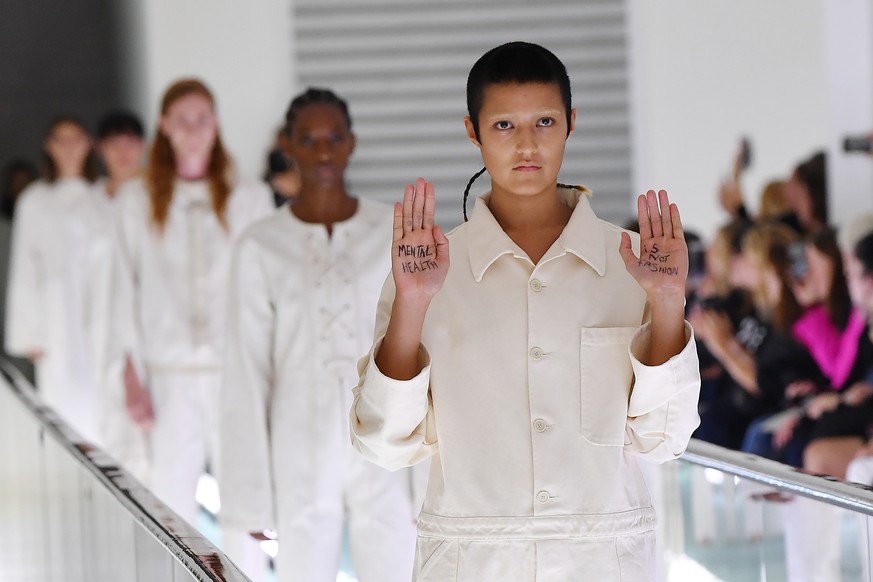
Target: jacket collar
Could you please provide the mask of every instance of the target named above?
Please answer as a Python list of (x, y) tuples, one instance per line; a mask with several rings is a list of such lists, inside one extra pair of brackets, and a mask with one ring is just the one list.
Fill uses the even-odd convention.
[[(557, 254), (572, 253), (587, 263), (601, 276), (605, 275), (606, 263), (606, 241), (598, 219), (591, 208), (589, 200), (591, 191), (581, 186), (581, 190), (560, 187), (558, 191), (564, 202), (574, 209), (570, 219), (557, 241), (556, 246), (544, 256), (543, 261), (556, 256), (554, 249), (562, 249)], [(476, 281), (480, 281), (490, 266), (502, 255), (509, 254), (521, 259), (529, 259), (522, 249), (516, 245), (500, 226), (489, 209), (488, 205), (490, 193), (478, 198), (466, 230), (469, 238), (468, 253), (472, 272)]]

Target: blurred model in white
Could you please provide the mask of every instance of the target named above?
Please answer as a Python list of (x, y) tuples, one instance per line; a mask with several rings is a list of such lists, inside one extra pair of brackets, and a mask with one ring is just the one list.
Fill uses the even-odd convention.
[(91, 140), (83, 124), (73, 117), (61, 117), (51, 124), (43, 143), (45, 155), (45, 177), (29, 186), (19, 197), (14, 218), (6, 312), (6, 349), (10, 354), (27, 357), (36, 364), (36, 383), (43, 400), (88, 441), (99, 442), (97, 389), (99, 382), (95, 358), (98, 350), (97, 336), (107, 325), (106, 315), (97, 298), (106, 285), (111, 247), (111, 227), (107, 200), (94, 186), (96, 167)]
[(291, 154), (299, 169), (303, 185), (295, 202), (248, 229), (237, 244), (232, 268), (228, 343), (221, 423), (223, 519), (259, 538), (264, 529), (277, 529), (279, 544), (277, 577), (280, 582), (334, 582), (339, 566), (343, 525), (347, 519), (354, 570), (360, 582), (409, 581), (414, 553), (414, 516), (406, 471), (391, 473), (364, 460), (351, 446), (347, 419), (357, 378), (356, 361), (369, 350), (379, 293), (390, 268), (392, 208), (348, 195), (343, 174), (356, 144), (346, 103), (329, 90), (310, 89), (293, 100), (287, 114), (286, 130)]
[[(122, 349), (111, 356), (109, 365), (113, 373), (124, 378), (126, 404), (132, 419), (148, 432), (150, 471), (148, 482), (154, 493), (181, 517), (195, 524), (197, 511), (195, 492), (197, 481), (208, 464), (215, 473), (221, 461), (217, 454), (219, 397), (225, 329), (226, 294), (231, 244), (245, 227), (274, 210), (271, 191), (262, 182), (237, 180), (220, 138), (214, 100), (209, 90), (198, 80), (186, 79), (169, 86), (162, 99), (159, 123), (143, 179), (130, 182), (120, 189), (117, 202), (120, 249), (115, 294), (116, 302), (114, 318), (120, 325), (113, 335)], [(255, 580), (265, 568), (265, 557), (246, 534), (222, 531), (223, 549)]]
[[(104, 347), (97, 352), (102, 357), (96, 369), (102, 372), (100, 401), (101, 408), (99, 432), (103, 448), (134, 476), (142, 481), (146, 481), (148, 466), (147, 444), (145, 432), (131, 420), (125, 409), (124, 392), (120, 374), (107, 374), (106, 358), (113, 342), (111, 322), (95, 334), (96, 341)], [(141, 122), (137, 116), (130, 112), (118, 110), (107, 113), (98, 122), (96, 151), (106, 171), (106, 175), (97, 181), (96, 188), (107, 200), (113, 201), (121, 185), (141, 175), (145, 147), (144, 130)], [(111, 281), (101, 291), (97, 304), (108, 313), (112, 303), (112, 288)], [(114, 227), (114, 204), (105, 204), (104, 208), (106, 212), (105, 220), (112, 226), (112, 234), (117, 237), (118, 233)], [(113, 240), (113, 255), (117, 252), (118, 242)]]

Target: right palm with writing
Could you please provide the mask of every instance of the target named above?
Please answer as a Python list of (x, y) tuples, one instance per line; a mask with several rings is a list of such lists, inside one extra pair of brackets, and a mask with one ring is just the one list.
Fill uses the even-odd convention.
[(419, 177), (414, 186), (407, 185), (402, 203), (396, 203), (394, 207), (394, 217), (392, 251), (392, 269), (397, 295), (411, 299), (415, 298), (430, 299), (440, 290), (445, 280), (449, 266), (448, 240), (440, 228), (434, 225), (435, 195), (433, 185)]

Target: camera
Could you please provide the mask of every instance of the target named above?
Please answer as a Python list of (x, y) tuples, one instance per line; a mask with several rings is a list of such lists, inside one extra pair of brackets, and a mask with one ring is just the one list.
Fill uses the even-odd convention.
[(801, 240), (790, 244), (787, 250), (788, 251), (789, 271), (791, 278), (796, 281), (800, 281), (804, 279), (808, 273), (809, 269), (806, 257), (806, 250), (805, 245)]
[(857, 152), (870, 153), (873, 148), (873, 142), (871, 142), (871, 136), (867, 135), (862, 136), (848, 136), (843, 141), (843, 148), (845, 152)]
[(752, 157), (751, 143), (749, 137), (743, 137), (741, 141), (739, 165), (741, 170), (745, 170), (751, 165)]
[(698, 300), (698, 304), (702, 309), (722, 313), (728, 313), (728, 307), (726, 302), (723, 298), (715, 296), (710, 297), (703, 297)]

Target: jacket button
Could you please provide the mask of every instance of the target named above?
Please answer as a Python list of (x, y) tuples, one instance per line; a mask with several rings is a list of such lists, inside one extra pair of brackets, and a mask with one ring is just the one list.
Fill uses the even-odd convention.
[(535, 292), (539, 292), (543, 289), (543, 285), (541, 281), (537, 279), (532, 279), (529, 284), (531, 289)]
[(542, 491), (538, 492), (536, 497), (537, 501), (541, 503), (545, 503), (549, 501), (550, 497), (549, 493), (545, 491)]
[(542, 419), (536, 419), (533, 424), (535, 430), (540, 433), (544, 432), (547, 428), (547, 423)]
[(539, 360), (543, 357), (544, 353), (542, 349), (538, 347), (535, 347), (531, 349), (529, 353), (531, 358), (535, 360)]

